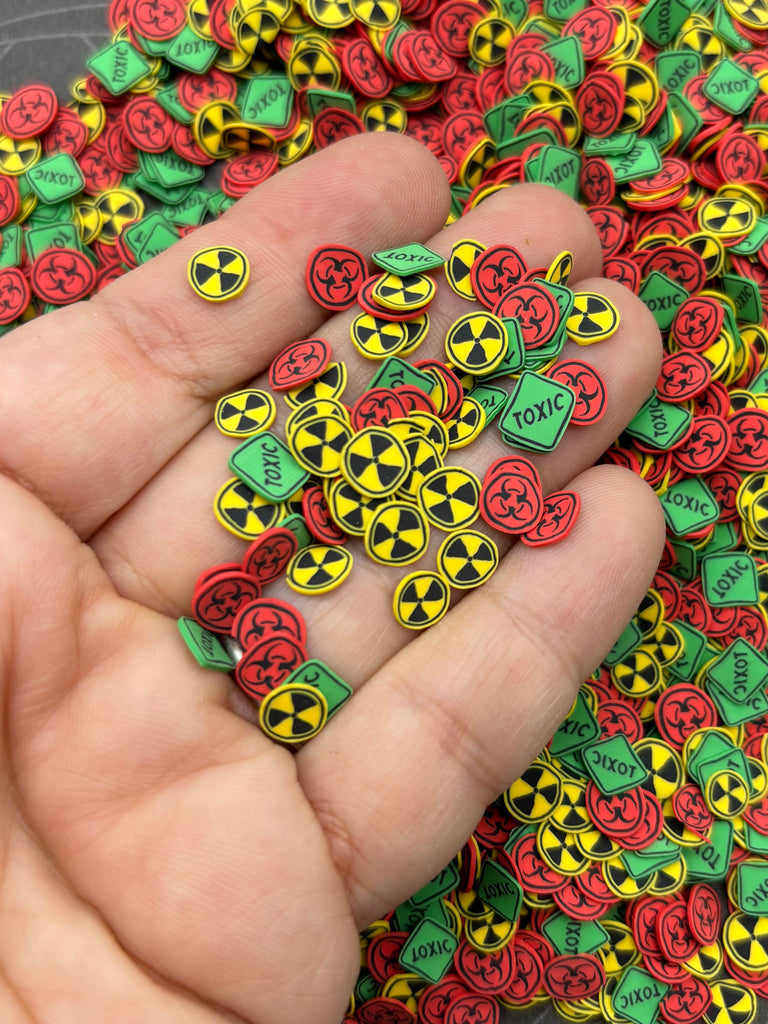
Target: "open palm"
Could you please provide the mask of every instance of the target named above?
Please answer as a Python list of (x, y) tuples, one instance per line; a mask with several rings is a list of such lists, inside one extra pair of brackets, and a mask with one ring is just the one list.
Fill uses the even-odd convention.
[[(663, 533), (656, 500), (640, 480), (616, 467), (589, 468), (645, 398), (658, 372), (659, 341), (653, 320), (636, 298), (611, 281), (598, 281), (601, 250), (584, 213), (557, 191), (530, 185), (505, 190), (438, 235), (449, 205), (443, 173), (424, 148), (403, 137), (369, 136), (347, 141), (278, 174), (218, 221), (84, 303), (27, 324), (3, 339), (0, 366), (0, 658), (3, 728), (0, 919), (0, 1017), (5, 1024), (78, 1022), (337, 1024), (360, 966), (356, 931), (419, 888), (453, 857), (490, 803), (537, 753), (635, 608), (654, 571)], [(355, 696), (326, 729), (295, 756), (270, 742), (250, 720), (253, 714), (228, 677), (199, 669), (179, 639), (175, 618), (187, 612), (195, 577), (209, 565), (242, 557), (245, 545), (216, 524), (210, 509), (233, 445), (210, 425), (214, 400), (260, 375), (288, 342), (320, 333), (349, 365), (349, 403), (372, 374), (372, 365), (350, 352), (347, 313), (327, 320), (303, 287), (306, 256), (321, 243), (347, 243), (365, 252), (421, 239), (445, 254), (460, 236), (516, 245), (530, 266), (548, 265), (563, 248), (574, 252), (576, 287), (598, 287), (619, 306), (623, 325), (610, 341), (577, 352), (599, 369), (608, 386), (609, 408), (600, 424), (571, 428), (556, 452), (536, 459), (546, 492), (570, 484), (583, 496), (581, 516), (568, 540), (543, 550), (509, 545), (494, 579), (459, 602), (432, 630), (413, 638), (393, 622), (390, 598), (398, 575), (358, 556), (352, 576), (335, 594), (303, 601), (311, 655), (325, 660), (355, 688)], [(224, 306), (203, 303), (188, 288), (185, 265), (197, 249), (217, 243), (239, 246), (251, 259), (251, 282), (242, 297)], [(442, 285), (422, 354), (440, 357), (445, 326), (470, 307)], [(455, 460), (479, 472), (504, 449), (489, 430)]]

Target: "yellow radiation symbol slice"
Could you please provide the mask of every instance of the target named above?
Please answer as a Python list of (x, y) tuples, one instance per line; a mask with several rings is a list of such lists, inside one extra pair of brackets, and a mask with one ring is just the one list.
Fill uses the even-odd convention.
[(397, 22), (401, 13), (401, 7), (400, 0), (350, 0), (350, 6), (355, 18), (371, 29), (383, 30), (392, 28)]
[(591, 828), (593, 823), (586, 809), (586, 785), (571, 779), (563, 781), (560, 801), (553, 811), (550, 817), (551, 824), (569, 833), (585, 831)]
[(240, 250), (230, 247), (216, 246), (200, 250), (190, 260), (188, 266), (188, 280), (195, 293), (202, 298), (214, 302), (222, 302), (237, 298), (244, 290), (249, 280), (249, 265), (246, 256)]
[(306, 402), (293, 409), (286, 420), (285, 429), (286, 437), (290, 438), (300, 424), (316, 417), (333, 417), (348, 425), (351, 423), (348, 411), (343, 404), (334, 399), (321, 398)]
[(407, 338), (406, 343), (399, 353), (403, 358), (411, 355), (421, 344), (428, 332), (430, 323), (429, 316), (426, 312), (414, 316), (402, 323), (406, 330)]
[(429, 571), (417, 571), (408, 575), (400, 582), (395, 590), (393, 600), (393, 611), (396, 621), (406, 628), (414, 630), (424, 629), (438, 622), (447, 612), (450, 600), (450, 590), (446, 581), (437, 573)]
[(435, 448), (440, 458), (444, 458), (448, 450), (448, 436), (446, 427), (439, 417), (427, 412), (417, 411), (409, 414), (409, 420), (422, 429), (426, 438)]
[(627, 870), (625, 865), (620, 856), (603, 861), (602, 870), (606, 885), (613, 894), (623, 899), (633, 899), (648, 891), (653, 880), (652, 872), (637, 879), (633, 878)]
[[(712, 1002), (708, 1008), (702, 1015), (702, 1024), (752, 1024), (757, 1014), (757, 997), (755, 992), (735, 982), (725, 981), (715, 981), (710, 986)], [(749, 970), (751, 965), (745, 964), (745, 969)]]
[(458, 180), (460, 185), (473, 189), (478, 188), (482, 183), (487, 173), (496, 162), (496, 148), (491, 139), (486, 137), (479, 140), (468, 152), (464, 157), (459, 167), (458, 174)]
[(476, 312), (463, 315), (453, 323), (446, 334), (445, 343), (445, 350), (449, 360), (464, 371), (478, 376), (487, 375), (500, 364), (508, 349), (508, 338), (505, 326), (501, 319), (490, 313), (482, 312)]
[(42, 150), (40, 141), (36, 138), (24, 139), (14, 139), (4, 135), (0, 135), (0, 171), (9, 176), (18, 176), (24, 173), (40, 159)]
[(351, 428), (342, 420), (333, 416), (316, 416), (302, 421), (296, 426), (289, 439), (290, 448), (297, 462), (312, 473), (320, 477), (333, 477), (339, 474), (343, 449), (349, 442), (352, 436)]
[(354, 536), (364, 536), (367, 528), (375, 511), (384, 504), (388, 503), (393, 499), (387, 498), (373, 498), (363, 495), (342, 477), (332, 483), (328, 490), (326, 497), (332, 519), (347, 533)]
[(337, 400), (344, 391), (347, 381), (347, 371), (345, 363), (332, 362), (321, 375), (304, 384), (283, 393), (284, 398), (288, 405), (296, 407), (323, 399)]
[(382, 359), (401, 352), (409, 345), (409, 335), (405, 322), (385, 320), (368, 313), (363, 313), (353, 320), (350, 331), (352, 341), (358, 351), (365, 357), (371, 359)]
[(317, 88), (336, 90), (341, 82), (341, 68), (333, 53), (324, 46), (317, 45), (313, 42), (298, 42), (293, 48), (287, 64), (287, 73), (292, 86), (297, 92), (309, 88)]
[(396, 101), (391, 100), (375, 100), (365, 105), (360, 114), (366, 131), (387, 131), (399, 133), (404, 132), (407, 125), (407, 115), (403, 106)]
[(697, 214), (700, 227), (705, 230), (720, 238), (734, 238), (747, 233), (753, 228), (757, 218), (757, 214), (754, 206), (742, 199), (719, 198), (715, 197), (705, 202), (699, 207)]
[(652, 637), (663, 622), (664, 606), (661, 596), (655, 589), (650, 588), (643, 597), (633, 620), (638, 627), (644, 639)]
[(729, 14), (735, 19), (747, 27), (759, 30), (765, 29), (768, 24), (768, 10), (764, 0), (724, 0), (724, 5)]
[(612, 681), (618, 690), (626, 696), (636, 698), (645, 697), (655, 692), (661, 684), (663, 680), (660, 663), (648, 652), (639, 648), (627, 654), (620, 663), (612, 667), (610, 671)]
[(544, 279), (555, 284), (560, 284), (566, 286), (570, 277), (573, 267), (573, 255), (570, 251), (564, 250), (553, 260), (544, 277)]
[(448, 531), (454, 531), (470, 525), (478, 516), (481, 484), (477, 476), (470, 471), (460, 467), (448, 466), (436, 470), (425, 478), (418, 491), (418, 500), (429, 522), (441, 529)]
[(474, 399), (468, 396), (463, 399), (458, 412), (451, 421), (447, 424), (448, 430), (449, 447), (453, 449), (463, 448), (476, 439), (485, 427), (486, 419), (485, 409)]
[(603, 964), (607, 976), (619, 975), (628, 967), (640, 961), (641, 954), (636, 945), (632, 929), (623, 922), (603, 919), (602, 925), (608, 934), (610, 940), (598, 950), (596, 954)]
[(451, 289), (459, 296), (468, 300), (476, 299), (470, 275), (473, 262), (487, 247), (475, 240), (463, 239), (454, 244), (450, 255), (444, 266), (445, 275)]
[(382, 997), (396, 1000), (404, 1005), (415, 1016), (420, 995), (429, 984), (423, 976), (412, 973), (402, 972), (391, 975), (383, 984), (381, 990)]
[(726, 951), (739, 965), (748, 970), (759, 971), (768, 969), (768, 918), (736, 911), (729, 916), (723, 927), (723, 940)]
[(193, 135), (200, 148), (209, 156), (215, 159), (220, 159), (232, 154), (232, 149), (224, 143), (225, 133), (232, 127), (241, 123), (241, 116), (237, 107), (233, 104), (223, 101), (213, 101), (200, 108), (195, 115), (192, 126)]
[(410, 460), (406, 449), (393, 433), (379, 427), (368, 427), (358, 432), (344, 449), (341, 471), (347, 481), (364, 494), (374, 497), (382, 497), (392, 494), (406, 478), (410, 470)]
[(312, 121), (308, 118), (301, 118), (293, 134), (277, 148), (279, 166), (287, 166), (297, 161), (307, 154), (313, 144)]
[(490, 953), (507, 945), (513, 936), (516, 929), (516, 922), (511, 922), (496, 911), (490, 910), (482, 918), (465, 921), (464, 930), (468, 943), (481, 953)]
[(468, 48), (470, 56), (483, 66), (490, 67), (503, 63), (514, 34), (512, 24), (500, 17), (487, 17), (476, 21), (473, 25), (468, 38)]
[(326, 699), (319, 689), (310, 685), (298, 683), (285, 683), (272, 690), (263, 700), (259, 709), (259, 724), (266, 735), (280, 743), (294, 744), (304, 742), (317, 734), (328, 721), (328, 707)]
[(746, 809), (750, 796), (749, 787), (741, 777), (733, 770), (726, 769), (714, 773), (707, 779), (704, 789), (704, 798), (707, 805), (714, 815), (720, 818), (729, 819), (737, 817)]
[(267, 429), (274, 421), (276, 414), (276, 405), (270, 393), (260, 389), (244, 389), (222, 397), (216, 405), (214, 419), (217, 428), (226, 435), (232, 437), (246, 437)]
[[(411, 469), (409, 475), (398, 490), (398, 494), (411, 500), (417, 500), (418, 490), (425, 479), (433, 472), (443, 466), (443, 459), (434, 444), (422, 434), (417, 425), (409, 420), (400, 422), (401, 429), (410, 431), (410, 436), (400, 435), (411, 462)], [(393, 430), (393, 424), (390, 420), (389, 428)]]
[(95, 207), (101, 217), (101, 227), (99, 239), (107, 244), (114, 244), (124, 228), (129, 223), (140, 219), (144, 213), (144, 203), (136, 192), (126, 189), (112, 189), (99, 196), (95, 203)]
[(286, 581), (294, 591), (304, 594), (318, 594), (330, 591), (339, 586), (350, 575), (353, 559), (349, 551), (342, 547), (317, 544), (306, 547), (296, 553), (291, 560), (286, 570)]
[(645, 738), (633, 744), (633, 749), (649, 773), (644, 786), (651, 786), (654, 794), (662, 804), (673, 795), (682, 783), (683, 775), (683, 765), (680, 756), (670, 745), (661, 740), (650, 738)]
[(566, 331), (569, 338), (580, 345), (587, 345), (607, 339), (615, 333), (619, 325), (619, 315), (617, 309), (604, 297), (594, 292), (575, 292), (572, 310), (566, 321)]
[(517, 781), (512, 784), (504, 793), (504, 801), (511, 814), (524, 823), (537, 824), (548, 819), (560, 801), (563, 780), (559, 773), (543, 761), (535, 760)]
[(271, 526), (275, 526), (284, 518), (285, 508), (283, 504), (274, 504), (254, 493), (247, 485), (237, 478), (232, 478), (219, 490), (214, 500), (214, 513), (218, 521), (230, 532), (245, 540), (253, 540)]
[(451, 585), (459, 589), (468, 589), (479, 586), (487, 581), (498, 567), (499, 559), (498, 549), (495, 543), (483, 534), (473, 530), (457, 530), (449, 535), (443, 543), (437, 553), (437, 567)]
[(313, 22), (321, 27), (333, 30), (345, 27), (353, 23), (355, 19), (350, 3), (345, 0), (307, 0), (307, 13)]
[(433, 279), (423, 274), (417, 274), (401, 276), (393, 273), (386, 273), (381, 276), (372, 289), (371, 294), (373, 298), (379, 305), (397, 312), (406, 312), (419, 310), (430, 303), (436, 292), (436, 286)]
[(426, 550), (429, 540), (429, 525), (422, 511), (411, 503), (395, 501), (384, 505), (375, 512), (369, 524), (365, 534), (366, 551), (373, 560), (388, 565), (405, 565), (416, 561)]
[(545, 822), (539, 827), (536, 838), (537, 848), (542, 858), (550, 867), (564, 875), (571, 877), (581, 873), (587, 865), (587, 859), (578, 846), (575, 833), (570, 833), (554, 825), (550, 822)]

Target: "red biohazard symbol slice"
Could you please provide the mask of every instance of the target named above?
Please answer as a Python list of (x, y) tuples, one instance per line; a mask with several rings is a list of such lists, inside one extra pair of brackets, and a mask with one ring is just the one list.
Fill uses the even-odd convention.
[(309, 484), (304, 487), (302, 497), (302, 512), (308, 529), (313, 538), (321, 544), (332, 545), (345, 543), (348, 535), (333, 521), (322, 487), (318, 484)]
[(715, 342), (722, 328), (724, 314), (723, 307), (715, 300), (706, 296), (696, 296), (685, 300), (678, 309), (671, 327), (672, 336), (681, 349), (688, 351), (702, 352)]
[(431, 376), (435, 381), (435, 386), (429, 394), (433, 402), (438, 416), (445, 421), (452, 419), (460, 409), (464, 398), (464, 391), (461, 383), (457, 377), (448, 367), (436, 360), (423, 360), (414, 364), (417, 368)]
[(727, 422), (733, 436), (728, 451), (728, 461), (733, 467), (750, 472), (763, 469), (768, 463), (768, 411), (760, 408), (753, 409), (745, 408), (732, 414)]
[(417, 1015), (398, 999), (382, 996), (376, 996), (357, 1007), (354, 1019), (361, 1024), (415, 1024)]
[(592, 821), (603, 832), (620, 843), (623, 836), (633, 834), (639, 826), (641, 821), (644, 805), (636, 788), (610, 796), (604, 795), (591, 779), (587, 786), (585, 797), (587, 810)]
[[(458, 999), (471, 994), (463, 981), (453, 974), (449, 974), (435, 984), (430, 985), (421, 996), (418, 1006), (418, 1015), (424, 1024), (445, 1024), (446, 1015), (450, 1006)], [(370, 960), (370, 944), (369, 946), (369, 962)]]
[(11, 139), (19, 140), (33, 138), (42, 134), (53, 124), (58, 108), (58, 102), (54, 90), (42, 83), (24, 86), (3, 102), (0, 112), (0, 131)]
[(619, 20), (611, 8), (591, 7), (580, 11), (568, 19), (562, 31), (563, 36), (574, 36), (578, 39), (585, 59), (590, 61), (603, 55), (613, 45), (619, 25)]
[(700, 788), (694, 784), (688, 784), (675, 791), (672, 797), (672, 805), (675, 816), (689, 831), (706, 838), (714, 821), (714, 816), (707, 806)]
[(629, 231), (626, 219), (623, 213), (614, 206), (602, 204), (596, 204), (587, 208), (587, 212), (598, 234), (603, 252), (606, 258), (613, 256), (622, 248), (628, 236)]
[(759, 180), (765, 168), (766, 158), (760, 146), (754, 138), (740, 131), (736, 131), (728, 135), (717, 143), (716, 162), (719, 173), (723, 175), (723, 179), (730, 182)]
[(355, 304), (358, 292), (367, 275), (367, 270), (364, 258), (358, 251), (350, 247), (338, 245), (320, 247), (311, 253), (307, 263), (306, 274), (306, 282), (309, 293), (323, 308), (333, 311), (342, 311), (350, 308)]
[(661, 246), (650, 252), (642, 265), (643, 277), (653, 272), (660, 272), (682, 287), (692, 295), (703, 287), (707, 276), (706, 268), (702, 259), (696, 252), (681, 246)]
[(540, 478), (533, 464), (521, 457), (507, 456), (495, 461), (487, 470), (480, 496), (480, 513), (485, 522), (504, 533), (520, 534), (533, 528), (542, 516), (543, 502)]
[(330, 107), (318, 112), (313, 121), (313, 140), (317, 149), (323, 149), (342, 139), (349, 138), (363, 133), (365, 129), (361, 120), (356, 114), (345, 110)]
[(691, 932), (700, 944), (709, 945), (715, 941), (719, 935), (722, 919), (722, 910), (718, 894), (712, 886), (702, 882), (697, 882), (690, 887), (688, 898), (688, 921)]
[(173, 120), (157, 101), (149, 96), (134, 96), (123, 109), (122, 123), (127, 136), (138, 149), (151, 153), (161, 153), (170, 146), (174, 124)]
[(578, 517), (581, 501), (579, 493), (568, 490), (562, 490), (543, 497), (540, 517), (534, 526), (521, 534), (521, 539), (524, 544), (533, 547), (543, 546), (565, 539), (570, 533)]
[(237, 614), (242, 607), (260, 596), (261, 589), (257, 581), (243, 571), (229, 570), (215, 574), (195, 590), (192, 601), (192, 614), (197, 621), (209, 629), (219, 632), (229, 632)]
[(466, 1024), (470, 1021), (474, 1024), (498, 1024), (500, 1013), (498, 1001), (489, 996), (474, 993), (462, 995), (450, 1002), (443, 1019), (444, 1024)]
[(272, 635), (265, 637), (246, 649), (244, 656), (235, 668), (235, 678), (238, 684), (249, 696), (258, 701), (262, 700), (277, 687), (297, 668), (307, 659), (307, 652), (303, 645), (293, 638)]
[(612, 169), (606, 160), (596, 157), (584, 160), (579, 175), (579, 185), (585, 197), (590, 204), (599, 204), (610, 203), (615, 195), (615, 184)]
[(371, 388), (362, 394), (353, 407), (351, 413), (351, 422), (354, 429), (358, 431), (370, 426), (386, 427), (391, 420), (405, 417), (407, 413), (406, 407), (395, 389), (383, 388)]
[(291, 344), (278, 355), (270, 366), (269, 376), (270, 384), (274, 390), (287, 390), (301, 385), (321, 375), (327, 368), (330, 362), (332, 352), (330, 344), (321, 338), (310, 338)]
[(508, 51), (504, 73), (504, 82), (507, 89), (511, 92), (518, 92), (523, 90), (529, 83), (541, 80), (552, 80), (555, 74), (553, 62), (546, 53), (533, 49), (521, 49)]
[(382, 99), (388, 94), (394, 81), (371, 44), (366, 39), (352, 39), (344, 47), (341, 54), (342, 66), (347, 76), (361, 95), (369, 99)]
[(302, 646), (306, 645), (306, 626), (303, 617), (295, 607), (286, 602), (276, 598), (260, 597), (242, 606), (232, 624), (230, 631), (233, 638), (246, 650), (255, 646), (263, 640), (272, 637), (292, 639)]
[(597, 994), (605, 981), (605, 974), (602, 964), (596, 957), (586, 954), (574, 955), (566, 954), (555, 957), (546, 964), (542, 980), (547, 991), (553, 998), (568, 1000), (584, 999)]
[(4, 325), (12, 323), (16, 319), (25, 311), (29, 303), (31, 296), (30, 286), (22, 271), (14, 267), (10, 267), (0, 271), (0, 324)]
[(584, 425), (598, 422), (604, 414), (607, 404), (607, 398), (605, 384), (597, 371), (586, 363), (578, 360), (568, 360), (556, 364), (546, 375), (552, 379), (571, 388), (576, 396), (576, 402), (569, 423)]
[(89, 295), (96, 284), (96, 270), (92, 262), (81, 251), (70, 249), (49, 249), (42, 253), (34, 262), (30, 274), (30, 282), (35, 293), (46, 302), (57, 305), (62, 305), (78, 301)]
[(234, 198), (239, 198), (246, 194), (253, 188), (273, 175), (278, 169), (279, 159), (276, 153), (268, 152), (251, 152), (239, 154), (228, 161), (222, 174), (221, 183), (222, 190), (228, 195)]
[(459, 977), (463, 979), (478, 993), (489, 994), (501, 992), (510, 982), (514, 973), (514, 955), (510, 943), (490, 952), (481, 952), (464, 940), (460, 944), (454, 956), (454, 966)]
[(467, 56), (469, 35), (473, 26), (484, 14), (472, 0), (451, 0), (433, 6), (434, 12), (431, 17), (430, 26), (432, 33), (446, 53), (458, 58)]
[(262, 586), (280, 577), (298, 548), (298, 540), (292, 531), (284, 527), (277, 526), (264, 531), (247, 549), (242, 564), (242, 570), (251, 576)]
[(679, 1024), (694, 1024), (701, 1020), (707, 1020), (704, 1015), (711, 1005), (713, 997), (708, 984), (702, 979), (686, 973), (681, 980), (670, 983), (670, 987), (659, 1004), (659, 1014), (662, 1020)]
[(725, 457), (728, 452), (732, 439), (728, 424), (717, 416), (694, 416), (692, 427), (682, 445), (675, 449), (673, 457), (675, 463), (689, 475), (701, 474), (713, 471)]
[(662, 737), (676, 749), (681, 750), (688, 736), (697, 730), (715, 727), (718, 721), (717, 711), (710, 697), (698, 687), (678, 681), (674, 687), (670, 687), (662, 692), (657, 700), (654, 715), (658, 727)]
[(668, 354), (663, 358), (660, 372), (656, 385), (658, 395), (665, 401), (676, 403), (682, 403), (697, 396), (709, 386), (711, 379), (711, 367), (708, 361), (694, 351), (687, 350)]
[(180, 0), (137, 0), (131, 6), (131, 15), (134, 28), (141, 35), (149, 39), (158, 40), (167, 40), (175, 37), (185, 24), (186, 16), (186, 5)]
[(684, 963), (695, 953), (699, 946), (698, 942), (691, 933), (688, 923), (687, 908), (686, 902), (681, 899), (677, 899), (659, 910), (656, 921), (656, 931), (661, 953), (668, 959), (678, 963)]
[(577, 92), (576, 99), (577, 108), (584, 130), (591, 135), (597, 137), (606, 137), (616, 129), (621, 121), (625, 99), (624, 88), (620, 79), (609, 72), (592, 70)]
[(642, 720), (633, 707), (622, 701), (601, 699), (597, 708), (596, 715), (604, 737), (623, 733), (631, 744), (641, 739), (644, 734), (644, 726)]
[(536, 282), (526, 282), (514, 286), (506, 292), (493, 309), (494, 315), (500, 318), (515, 318), (519, 321), (525, 350), (534, 350), (546, 344), (553, 336), (559, 324), (559, 311), (555, 297), (544, 285)]
[(494, 245), (480, 253), (473, 262), (470, 273), (470, 279), (477, 298), (491, 310), (506, 292), (515, 285), (519, 284), (527, 272), (527, 266), (523, 258), (517, 250), (508, 245)]
[(18, 185), (14, 179), (4, 176), (0, 176), (0, 227), (1, 227), (13, 220), (19, 212), (21, 200)]

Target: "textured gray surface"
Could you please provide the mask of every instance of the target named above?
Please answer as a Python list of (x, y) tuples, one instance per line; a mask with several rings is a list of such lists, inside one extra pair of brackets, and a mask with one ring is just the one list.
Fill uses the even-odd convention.
[(44, 81), (55, 88), (61, 99), (66, 99), (69, 85), (83, 74), (86, 57), (103, 45), (108, 35), (105, 13), (107, 4), (101, 0), (0, 0), (0, 90), (9, 92), (30, 81)]

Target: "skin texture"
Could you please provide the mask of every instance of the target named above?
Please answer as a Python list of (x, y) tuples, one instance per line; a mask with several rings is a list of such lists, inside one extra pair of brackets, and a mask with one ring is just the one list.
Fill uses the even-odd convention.
[[(0, 673), (3, 740), (0, 800), (0, 1016), (5, 1024), (110, 1024), (336, 1023), (342, 1015), (359, 966), (357, 931), (420, 887), (457, 853), (487, 806), (530, 762), (566, 713), (581, 682), (609, 649), (648, 586), (660, 553), (664, 530), (656, 499), (640, 479), (615, 467), (590, 468), (647, 396), (659, 370), (660, 344), (654, 321), (636, 297), (600, 277), (600, 248), (586, 216), (558, 191), (529, 185), (507, 189), (442, 233), (449, 199), (443, 174), (428, 152), (407, 138), (384, 135), (349, 140), (280, 173), (218, 220), (87, 302), (27, 324), (4, 339), (0, 378), (0, 565)], [(489, 584), (461, 599), (435, 628), (415, 637), (393, 623), (390, 598), (399, 575), (357, 555), (352, 577), (331, 596), (300, 600), (276, 584), (274, 593), (294, 599), (307, 618), (310, 654), (326, 660), (355, 687), (355, 696), (322, 734), (295, 755), (269, 742), (249, 720), (254, 712), (227, 677), (198, 668), (179, 638), (175, 618), (187, 612), (196, 575), (218, 562), (241, 558), (246, 546), (215, 523), (210, 507), (234, 443), (209, 425), (216, 398), (253, 380), (263, 384), (270, 360), (290, 342), (321, 333), (350, 367), (350, 405), (374, 368), (350, 352), (349, 313), (330, 318), (306, 295), (303, 267), (319, 244), (342, 243), (369, 252), (421, 239), (445, 255), (457, 237), (516, 245), (530, 266), (546, 266), (565, 248), (575, 255), (571, 287), (600, 289), (617, 304), (623, 321), (616, 336), (599, 345), (565, 351), (598, 367), (610, 395), (606, 416), (595, 426), (570, 428), (556, 452), (535, 458), (546, 492), (568, 485), (580, 491), (583, 511), (569, 539), (543, 550), (502, 541), (503, 561)], [(196, 250), (216, 243), (242, 247), (252, 263), (251, 283), (241, 298), (222, 306), (197, 299), (186, 282), (186, 263)], [(446, 325), (471, 307), (441, 284), (421, 356), (441, 357)], [(452, 460), (480, 472), (505, 450), (492, 430)]]

